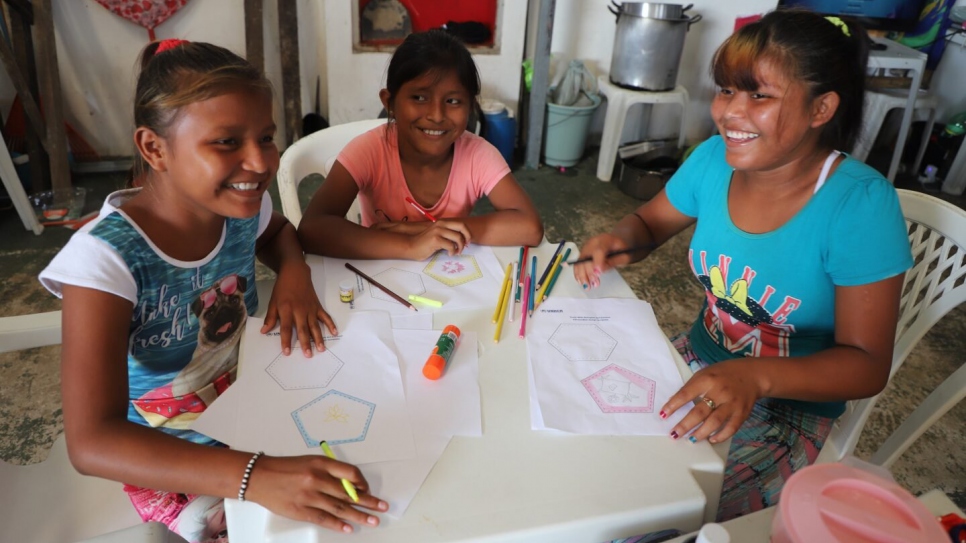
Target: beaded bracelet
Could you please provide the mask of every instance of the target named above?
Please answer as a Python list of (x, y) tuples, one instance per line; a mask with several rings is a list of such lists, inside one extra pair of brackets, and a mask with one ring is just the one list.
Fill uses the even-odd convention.
[(264, 454), (263, 451), (256, 452), (249, 461), (245, 469), (241, 482), (237, 497), (238, 501), (243, 502), (245, 501), (245, 495), (253, 467), (260, 456)]

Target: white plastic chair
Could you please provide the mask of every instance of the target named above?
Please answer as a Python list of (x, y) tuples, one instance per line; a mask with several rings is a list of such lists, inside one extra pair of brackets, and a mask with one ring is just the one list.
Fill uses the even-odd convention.
[[(282, 154), (277, 179), (283, 214), (298, 228), (302, 215), (298, 194), (298, 186), (306, 176), (315, 173), (327, 175), (339, 153), (347, 143), (360, 134), (386, 123), (387, 119), (374, 119), (347, 123), (330, 127), (309, 135), (297, 141)], [(346, 215), (351, 220), (357, 222), (358, 211), (356, 202)]]
[[(894, 109), (905, 109), (908, 97), (907, 90), (897, 91), (886, 89), (878, 89), (865, 91), (865, 100), (862, 129), (851, 155), (858, 160), (865, 161), (869, 154), (888, 113)], [(918, 172), (926, 150), (935, 121), (938, 104), (937, 96), (920, 91), (917, 95), (914, 108), (913, 120), (924, 113), (925, 125), (916, 157), (911, 169), (914, 173)], [(896, 149), (895, 152), (901, 156), (903, 149)]]
[[(906, 274), (900, 305), (900, 311), (890, 381), (918, 341), (944, 316), (966, 300), (966, 211), (930, 195), (899, 189), (898, 194), (909, 232), (914, 264)], [(939, 385), (883, 444), (870, 460), (874, 463), (888, 467), (933, 423), (966, 396), (966, 364)], [(866, 422), (879, 395), (871, 398), (848, 402), (846, 412), (838, 419), (818, 458), (817, 462), (834, 462), (853, 452)]]

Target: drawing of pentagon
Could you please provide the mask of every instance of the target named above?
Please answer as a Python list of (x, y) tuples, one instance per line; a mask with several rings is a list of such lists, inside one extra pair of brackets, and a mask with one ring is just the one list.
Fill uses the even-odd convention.
[(440, 250), (429, 262), (423, 272), (427, 275), (448, 286), (453, 287), (483, 278), (483, 274), (475, 257), (468, 255), (449, 255)]
[(330, 390), (314, 400), (292, 412), (292, 416), (308, 448), (318, 448), (323, 439), (332, 445), (365, 441), (376, 405), (371, 402), (349, 395), (337, 390)]
[[(284, 390), (294, 390), (327, 387), (344, 364), (329, 348), (326, 351), (316, 352), (311, 361), (306, 361), (303, 357), (279, 355), (265, 370)], [(293, 346), (293, 353), (301, 351), (299, 347)]]
[[(374, 279), (390, 290), (404, 298), (410, 294), (420, 295), (425, 293), (425, 287), (422, 279), (419, 274), (412, 272), (395, 268), (390, 268), (372, 276)], [(394, 303), (399, 303), (380, 289), (370, 286), (369, 291), (372, 298)]]
[(582, 384), (602, 411), (606, 413), (653, 413), (656, 383), (652, 380), (615, 364), (611, 364), (581, 380)]
[(563, 356), (572, 361), (607, 361), (618, 342), (595, 324), (561, 324), (549, 339), (550, 344), (556, 348)]

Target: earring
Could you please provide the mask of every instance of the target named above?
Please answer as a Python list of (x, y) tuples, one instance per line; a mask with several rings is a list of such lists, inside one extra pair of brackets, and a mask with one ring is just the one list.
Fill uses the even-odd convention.
[(392, 110), (389, 110), (388, 113), (388, 123), (394, 123), (395, 121), (394, 115)]

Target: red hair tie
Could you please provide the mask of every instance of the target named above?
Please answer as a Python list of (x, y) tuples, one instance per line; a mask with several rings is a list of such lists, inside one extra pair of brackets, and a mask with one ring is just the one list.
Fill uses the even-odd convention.
[(172, 49), (182, 44), (189, 43), (187, 40), (173, 39), (165, 39), (160, 42), (154, 54), (159, 54), (170, 49)]

